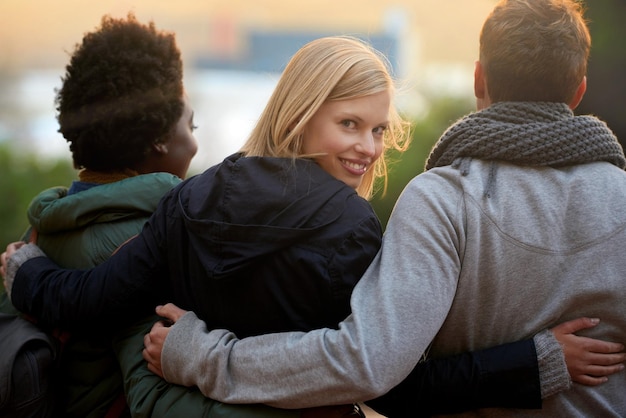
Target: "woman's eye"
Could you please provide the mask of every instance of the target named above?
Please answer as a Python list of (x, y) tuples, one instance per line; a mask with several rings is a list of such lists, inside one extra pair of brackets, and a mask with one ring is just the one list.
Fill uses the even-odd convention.
[(196, 130), (197, 128), (198, 130), (198, 126), (192, 123), (190, 125), (190, 129), (192, 132)]
[(378, 135), (381, 135), (386, 131), (387, 127), (385, 126), (380, 126), (376, 128), (375, 128), (373, 132)]
[(343, 120), (341, 123), (344, 127), (349, 128), (353, 128), (357, 125), (356, 124), (354, 121), (350, 120)]

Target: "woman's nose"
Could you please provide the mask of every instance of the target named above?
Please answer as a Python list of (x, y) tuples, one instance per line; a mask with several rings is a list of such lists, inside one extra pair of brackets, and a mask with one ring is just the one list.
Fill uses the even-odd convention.
[(372, 133), (367, 133), (362, 135), (359, 141), (356, 146), (356, 150), (361, 153), (370, 157), (375, 155), (376, 151), (375, 141)]

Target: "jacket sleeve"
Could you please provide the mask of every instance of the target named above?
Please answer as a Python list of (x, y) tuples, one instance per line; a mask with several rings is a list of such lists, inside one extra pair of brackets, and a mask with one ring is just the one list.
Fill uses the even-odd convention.
[(122, 371), (127, 402), (132, 416), (151, 417), (184, 417), (189, 416), (211, 418), (298, 418), (301, 410), (290, 410), (274, 408), (262, 404), (244, 405), (237, 405), (225, 404), (206, 397), (196, 388), (190, 388), (168, 383), (148, 370), (142, 356), (143, 342), (144, 335), (150, 331), (152, 324), (158, 320), (158, 316), (151, 316), (119, 331), (113, 341), (113, 347)]
[(381, 414), (392, 417), (413, 417), (440, 414), (456, 413), (477, 408), (496, 407), (533, 409), (541, 407), (541, 393), (538, 363), (533, 340), (529, 339), (474, 352), (470, 352), (442, 359), (431, 359), (418, 363), (408, 377), (385, 395), (365, 403)]
[[(385, 394), (365, 403), (380, 413), (392, 417), (409, 417), (458, 412), (479, 408), (496, 407), (527, 409), (541, 408), (542, 399), (569, 387), (570, 383), (561, 347), (550, 331), (544, 330), (530, 339), (449, 357), (419, 362), (405, 380)], [(262, 401), (272, 403), (272, 397), (295, 395), (297, 399), (287, 403), (293, 407), (305, 404), (309, 406), (323, 403), (321, 396), (315, 401), (314, 389), (303, 389), (299, 387), (283, 386), (282, 393), (267, 394), (263, 389), (265, 385), (259, 384), (257, 393), (241, 392), (234, 396), (224, 395), (222, 391), (212, 392), (213, 384), (207, 382), (208, 366), (216, 362), (216, 358), (208, 354), (210, 349), (222, 344), (231, 346), (238, 343), (232, 334), (218, 330), (208, 331), (203, 321), (196, 317), (193, 312), (188, 312), (172, 328), (163, 348), (162, 357), (163, 370), (168, 381), (189, 385), (197, 384), (206, 396), (212, 393), (234, 402)], [(562, 375), (566, 381), (557, 378), (550, 388), (549, 381)], [(272, 344), (272, 336), (268, 336), (265, 346)], [(193, 351), (188, 349), (191, 344), (199, 348)], [(357, 395), (356, 400), (370, 398)], [(317, 384), (323, 377), (317, 374)]]
[(90, 270), (77, 270), (61, 269), (46, 257), (32, 258), (22, 263), (15, 275), (11, 293), (11, 300), (18, 309), (37, 318), (43, 323), (68, 329), (99, 326), (109, 328), (124, 322), (151, 314), (157, 304), (166, 302), (165, 297), (169, 292), (167, 274), (166, 257), (161, 256), (164, 247), (157, 238), (153, 223), (145, 227), (141, 234), (126, 243), (107, 261)]
[[(456, 246), (457, 226), (453, 221), (459, 197), (453, 186), (437, 204), (428, 204), (415, 183), (399, 199), (385, 231), (381, 250), (355, 288), (351, 300), (352, 313), (335, 329), (320, 329), (304, 333), (279, 333), (240, 339), (225, 330), (206, 330), (189, 312), (172, 327), (163, 347), (162, 364), (165, 377), (170, 381), (187, 385), (197, 385), (207, 396), (227, 402), (261, 402), (282, 407), (298, 407), (358, 400), (367, 400), (382, 396), (407, 378), (445, 321), (456, 292), (461, 260)], [(416, 223), (416, 217), (429, 221)]]

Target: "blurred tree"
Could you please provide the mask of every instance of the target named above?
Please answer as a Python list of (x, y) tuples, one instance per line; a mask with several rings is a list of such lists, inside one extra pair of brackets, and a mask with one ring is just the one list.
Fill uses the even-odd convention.
[(475, 109), (473, 100), (463, 98), (441, 97), (431, 100), (428, 115), (424, 118), (413, 123), (412, 132), (412, 141), (409, 149), (402, 154), (392, 153), (389, 162), (389, 175), (386, 193), (383, 195), (383, 184), (377, 186), (378, 191), (374, 196), (371, 202), (384, 227), (385, 226), (397, 199), (408, 182), (423, 171), (427, 156), (435, 143), (448, 126), (464, 115)]
[(14, 101), (15, 87), (17, 84), (15, 75), (12, 71), (8, 70), (0, 59), (0, 90), (3, 94), (0, 94), (0, 141), (8, 140), (9, 123), (17, 118), (17, 112), (14, 105)]
[(622, 146), (626, 148), (626, 119), (623, 114), (626, 108), (626, 79), (623, 72), (626, 68), (626, 54), (623, 50), (623, 43), (626, 39), (626, 25), (622, 22), (626, 14), (626, 1), (622, 0), (587, 0), (586, 5), (587, 10), (586, 14), (592, 38), (592, 46), (587, 78), (588, 84), (587, 92), (576, 113), (581, 114), (594, 114), (604, 120), (619, 138)]
[(2, 167), (2, 174), (0, 178), (0, 193), (3, 197), (0, 201), (0, 249), (4, 250), (6, 244), (20, 239), (27, 228), (28, 224), (26, 213), (27, 208), (33, 197), (45, 188), (62, 185), (68, 187), (77, 174), (69, 160), (48, 161), (44, 163), (33, 156), (26, 155), (16, 152), (7, 142), (0, 142), (0, 167)]

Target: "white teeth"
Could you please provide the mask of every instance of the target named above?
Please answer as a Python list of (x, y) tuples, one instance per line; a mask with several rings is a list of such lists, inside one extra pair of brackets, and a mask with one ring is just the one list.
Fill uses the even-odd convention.
[(361, 164), (350, 162), (351, 161), (342, 160), (344, 164), (356, 170), (365, 170), (366, 166), (365, 164)]

